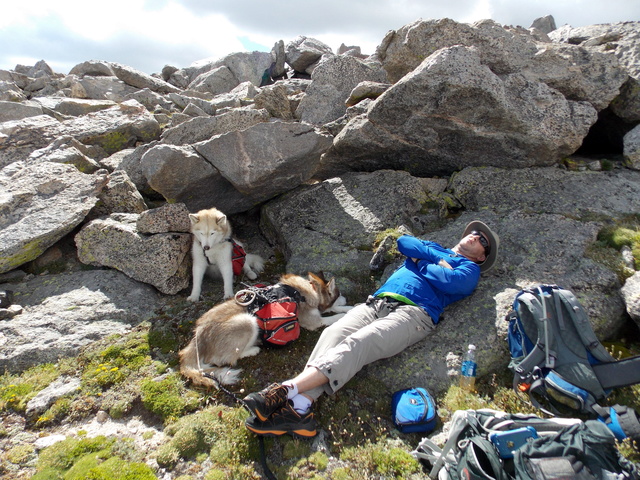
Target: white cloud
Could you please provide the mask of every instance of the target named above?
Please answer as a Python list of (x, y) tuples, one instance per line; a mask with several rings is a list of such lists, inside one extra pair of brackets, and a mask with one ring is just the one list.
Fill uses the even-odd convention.
[(485, 19), (489, 19), (494, 17), (494, 9), (490, 0), (478, 0), (473, 6), (473, 8), (468, 12), (463, 13), (463, 14), (459, 21), (465, 23), (472, 23), (478, 20)]
[(87, 60), (103, 60), (119, 62), (149, 73), (157, 72), (166, 64), (184, 67), (204, 58), (219, 58), (231, 53), (245, 50), (241, 38), (247, 45), (258, 44), (270, 49), (278, 40), (290, 41), (300, 34), (322, 40), (336, 52), (341, 43), (360, 46), (364, 54), (373, 53), (388, 31), (421, 19), (449, 18), (462, 22), (472, 22), (485, 18), (492, 18), (500, 23), (528, 27), (536, 17), (552, 14), (558, 26), (568, 23), (574, 26), (640, 19), (640, 0), (479, 0), (458, 0), (446, 2), (435, 0), (308, 0), (301, 2), (250, 0), (219, 1), (203, 0), (112, 0), (97, 5), (86, 0), (14, 0), (3, 3), (0, 25), (0, 69), (13, 69), (16, 64), (32, 65), (43, 58), (55, 71), (64, 73), (77, 64)]
[[(144, 0), (112, 0), (97, 11), (87, 7), (86, 1), (66, 0), (55, 2), (46, 2), (42, 0), (34, 0), (23, 4), (14, 2), (0, 18), (0, 28), (11, 27), (12, 31), (29, 33), (32, 37), (23, 41), (36, 43), (35, 39), (44, 36), (49, 36), (51, 43), (46, 50), (51, 51), (68, 48), (67, 43), (74, 37), (78, 51), (92, 50), (99, 55), (92, 55), (88, 58), (79, 58), (74, 62), (65, 62), (44, 58), (54, 69), (63, 65), (68, 68), (87, 59), (101, 59), (126, 63), (126, 58), (136, 56), (134, 52), (127, 52), (126, 43), (121, 40), (129, 38), (131, 49), (140, 47), (143, 42), (149, 45), (148, 50), (156, 52), (160, 63), (163, 49), (167, 51), (175, 50), (177, 46), (192, 47), (194, 52), (206, 51), (208, 56), (218, 58), (234, 51), (243, 51), (244, 47), (238, 38), (245, 34), (222, 15), (213, 13), (202, 15), (189, 10), (176, 1), (168, 1), (150, 10)], [(12, 68), (15, 63), (32, 64), (44, 56), (35, 51), (33, 56), (6, 52), (3, 64), (10, 60), (11, 64), (0, 68)], [(114, 44), (114, 53), (111, 58), (100, 57), (99, 53), (106, 51), (109, 44)], [(59, 38), (51, 38), (53, 32), (58, 33)], [(198, 60), (197, 55), (192, 61)]]

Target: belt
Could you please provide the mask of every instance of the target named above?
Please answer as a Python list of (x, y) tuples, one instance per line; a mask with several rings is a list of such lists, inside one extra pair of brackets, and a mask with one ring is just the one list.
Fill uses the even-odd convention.
[(395, 299), (391, 297), (380, 296), (374, 297), (370, 295), (365, 303), (370, 306), (375, 310), (377, 318), (382, 318), (386, 316), (393, 311), (398, 307), (406, 304)]
[(396, 302), (401, 304), (417, 306), (418, 305), (407, 298), (401, 295), (397, 294), (382, 292), (375, 297), (390, 302)]

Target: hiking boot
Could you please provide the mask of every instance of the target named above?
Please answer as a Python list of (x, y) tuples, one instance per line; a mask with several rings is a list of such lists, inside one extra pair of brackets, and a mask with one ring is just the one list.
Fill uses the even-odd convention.
[(271, 414), (287, 404), (287, 396), (289, 388), (281, 384), (274, 383), (261, 391), (249, 394), (243, 400), (246, 407), (261, 421), (266, 421)]
[(253, 416), (247, 419), (245, 423), (247, 428), (251, 431), (262, 436), (279, 436), (285, 434), (304, 437), (314, 437), (317, 433), (317, 426), (312, 409), (305, 414), (298, 414), (293, 407), (293, 403), (289, 401), (285, 406), (274, 412), (266, 421), (260, 421), (257, 417)]

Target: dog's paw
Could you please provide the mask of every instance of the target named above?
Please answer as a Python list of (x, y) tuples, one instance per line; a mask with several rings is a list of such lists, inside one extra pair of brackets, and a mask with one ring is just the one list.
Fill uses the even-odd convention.
[(257, 278), (257, 274), (251, 270), (250, 270), (246, 272), (246, 274), (247, 278), (251, 280), (255, 280)]
[(260, 352), (260, 348), (256, 346), (254, 346), (249, 348), (244, 351), (240, 358), (243, 358), (256, 355)]
[(336, 307), (341, 306), (345, 306), (347, 305), (347, 301), (346, 298), (342, 295), (341, 295), (334, 301), (333, 306)]
[(195, 302), (199, 301), (199, 296), (198, 296), (191, 295), (187, 297), (187, 300), (191, 302)]

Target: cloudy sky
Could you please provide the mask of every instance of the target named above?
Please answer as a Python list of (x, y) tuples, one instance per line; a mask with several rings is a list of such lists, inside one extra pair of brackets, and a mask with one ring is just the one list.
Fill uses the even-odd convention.
[(289, 41), (300, 35), (316, 38), (327, 44), (336, 52), (340, 44), (360, 46), (364, 54), (371, 54), (387, 32), (419, 19), (451, 18), (460, 22), (471, 22), (489, 17), (502, 24), (529, 27), (535, 18), (552, 14), (558, 27), (567, 24), (577, 26), (633, 20), (640, 21), (640, 0), (303, 0), (291, 1), (269, 0), (116, 0), (101, 1), (80, 0), (10, 0), (3, 3), (0, 13), (0, 69), (11, 70), (18, 64), (30, 66), (43, 59), (57, 72), (66, 74), (74, 66), (86, 60), (102, 60), (122, 63), (147, 73), (159, 73), (166, 64), (182, 68), (204, 59), (217, 59), (233, 52), (258, 50), (269, 51), (278, 40)]

